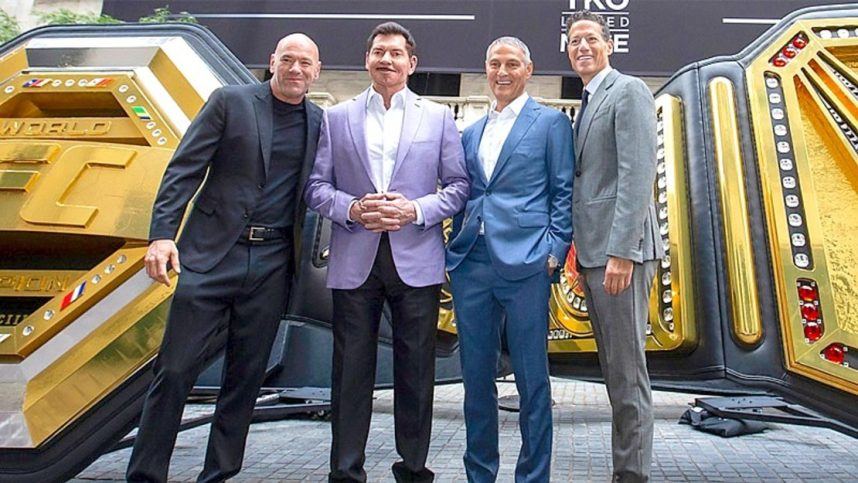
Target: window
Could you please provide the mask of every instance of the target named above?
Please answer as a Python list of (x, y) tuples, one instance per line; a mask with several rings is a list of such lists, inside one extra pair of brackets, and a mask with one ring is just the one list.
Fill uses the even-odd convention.
[(564, 77), (562, 78), (561, 89), (561, 99), (581, 99), (583, 94), (583, 83), (579, 77)]
[(417, 72), (409, 76), (408, 87), (413, 91), (419, 95), (434, 96), (443, 96), (454, 97), (459, 96), (460, 90), (461, 76), (457, 74)]

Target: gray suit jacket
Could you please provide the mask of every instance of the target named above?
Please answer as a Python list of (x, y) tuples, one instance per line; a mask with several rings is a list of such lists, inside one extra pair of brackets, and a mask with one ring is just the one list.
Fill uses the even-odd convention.
[(577, 171), (581, 175), (575, 180), (573, 192), (573, 216), (574, 238), (578, 264), (588, 268), (606, 266), (608, 255), (632, 260), (638, 263), (663, 257), (664, 252), (660, 239), (653, 195), (653, 190), (656, 173), (656, 120), (653, 96), (648, 88), (641, 80), (613, 70), (607, 76), (591, 99), (576, 131), (575, 147)]

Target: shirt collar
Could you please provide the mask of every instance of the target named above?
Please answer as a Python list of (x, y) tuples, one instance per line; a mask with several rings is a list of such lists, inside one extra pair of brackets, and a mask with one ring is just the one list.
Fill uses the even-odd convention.
[(601, 71), (592, 78), (585, 88), (589, 93), (591, 97), (596, 93), (601, 84), (607, 76), (613, 69), (609, 64), (608, 66)]
[(500, 116), (508, 116), (517, 117), (523, 109), (529, 97), (528, 92), (524, 92), (509, 104), (500, 112), (496, 111), (497, 102), (496, 100), (492, 102), (488, 115), (489, 119), (494, 119)]
[[(367, 98), (367, 108), (372, 107), (374, 103), (384, 111), (383, 96), (379, 93), (371, 85)], [(391, 99), (391, 108), (404, 106), (406, 91), (409, 89), (406, 87), (395, 93)]]
[(283, 101), (272, 96), (274, 103), (275, 109), (290, 111), (303, 111), (305, 107), (306, 97), (298, 104), (293, 104)]

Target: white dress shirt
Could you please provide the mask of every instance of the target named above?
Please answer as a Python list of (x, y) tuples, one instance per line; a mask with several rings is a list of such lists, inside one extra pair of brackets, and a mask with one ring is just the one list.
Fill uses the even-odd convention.
[(530, 96), (525, 92), (509, 104), (500, 112), (496, 111), (497, 101), (493, 102), (488, 114), (488, 119), (482, 135), (478, 151), (478, 158), (483, 168), (487, 180), (491, 179), (503, 146), (517, 118)]
[[(367, 98), (366, 110), (365, 137), (368, 157), (373, 183), (379, 193), (388, 191), (396, 160), (404, 119), (406, 89), (400, 90), (391, 97), (390, 108), (385, 108), (383, 96), (370, 86)], [(412, 201), (416, 212), (415, 224), (423, 224), (423, 216), (421, 207), (416, 201)]]
[(589, 93), (591, 99), (598, 89), (601, 84), (607, 76), (613, 69), (609, 64), (601, 71), (592, 78), (589, 83), (585, 86), (585, 90)]
[[(491, 180), (501, 151), (512, 128), (518, 116), (529, 98), (528, 94), (524, 92), (501, 111), (497, 112), (497, 101), (493, 102), (487, 115), (488, 119), (482, 135), (478, 151), (478, 158), (483, 169), (487, 180)], [(481, 223), (479, 233), (481, 235), (485, 234), (484, 223)]]
[(373, 177), (373, 182), (378, 192), (384, 192), (388, 190), (396, 159), (404, 117), (405, 89), (400, 90), (392, 96), (389, 109), (385, 108), (383, 97), (374, 88), (370, 88), (367, 98), (365, 134), (370, 166)]

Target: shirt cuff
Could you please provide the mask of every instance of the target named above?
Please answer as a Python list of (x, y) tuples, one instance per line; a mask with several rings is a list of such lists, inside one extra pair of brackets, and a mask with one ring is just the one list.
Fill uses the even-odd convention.
[(346, 221), (349, 223), (355, 223), (355, 220), (352, 220), (350, 216), (351, 210), (354, 204), (358, 203), (359, 201), (358, 199), (354, 199), (349, 203), (346, 215)]
[(415, 221), (412, 223), (418, 225), (423, 225), (424, 223), (424, 218), (423, 214), (422, 209), (418, 201), (412, 201), (413, 204), (415, 209), (416, 217)]

